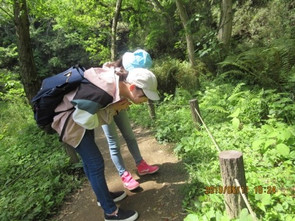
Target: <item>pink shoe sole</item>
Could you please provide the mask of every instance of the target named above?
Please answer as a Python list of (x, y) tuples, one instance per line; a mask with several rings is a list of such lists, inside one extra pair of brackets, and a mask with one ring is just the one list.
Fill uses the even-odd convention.
[(124, 187), (130, 191), (137, 189), (140, 185), (138, 184), (137, 186), (129, 187), (128, 187), (124, 185)]
[(152, 171), (147, 170), (145, 171), (138, 171), (138, 174), (142, 176), (145, 175), (149, 174), (153, 174), (157, 172), (159, 169), (159, 167), (156, 167), (158, 168)]

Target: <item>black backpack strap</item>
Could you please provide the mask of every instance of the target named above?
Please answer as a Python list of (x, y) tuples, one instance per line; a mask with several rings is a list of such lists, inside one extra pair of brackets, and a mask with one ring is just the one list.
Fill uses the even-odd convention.
[(78, 64), (77, 64), (72, 67), (76, 68), (79, 72), (80, 73), (79, 69), (80, 69), (84, 72), (86, 70), (82, 65)]
[(72, 111), (71, 112), (65, 121), (64, 125), (63, 126), (61, 133), (59, 137), (59, 141), (62, 142), (63, 137), (67, 126), (69, 120), (71, 116), (75, 109), (76, 108), (72, 108)]

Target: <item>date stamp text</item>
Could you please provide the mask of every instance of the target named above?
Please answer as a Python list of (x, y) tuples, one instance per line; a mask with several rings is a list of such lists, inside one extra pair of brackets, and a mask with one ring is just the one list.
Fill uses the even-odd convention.
[[(249, 189), (248, 186), (238, 186), (240, 187), (234, 186), (206, 186), (205, 189), (205, 194), (240, 194), (240, 192), (244, 194), (248, 194), (249, 193)], [(256, 186), (250, 191), (254, 191), (254, 194), (261, 194), (265, 193), (266, 194), (273, 194), (277, 191), (275, 186), (266, 186), (258, 185), (260, 186)]]

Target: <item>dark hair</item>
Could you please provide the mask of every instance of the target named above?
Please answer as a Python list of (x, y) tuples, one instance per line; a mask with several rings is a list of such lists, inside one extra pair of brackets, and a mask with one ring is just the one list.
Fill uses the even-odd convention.
[(116, 73), (119, 77), (119, 81), (125, 81), (127, 77), (128, 73), (128, 71), (124, 69), (122, 62), (122, 57), (117, 60), (112, 62), (110, 62), (106, 63), (105, 66), (111, 68), (109, 67), (114, 67), (115, 69), (115, 75)]
[(110, 62), (106, 63), (105, 66), (110, 67), (123, 67), (122, 61), (122, 57), (117, 60), (112, 62)]
[(118, 67), (120, 68), (115, 68), (115, 74), (119, 76), (119, 81), (125, 81), (128, 75), (128, 71), (127, 71), (122, 67)]

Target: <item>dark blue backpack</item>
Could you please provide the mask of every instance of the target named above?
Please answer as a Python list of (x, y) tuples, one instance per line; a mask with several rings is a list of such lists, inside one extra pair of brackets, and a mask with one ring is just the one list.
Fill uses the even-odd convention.
[(54, 111), (56, 107), (60, 104), (63, 99), (64, 95), (77, 88), (80, 84), (84, 80), (84, 74), (85, 68), (81, 66), (76, 65), (63, 72), (53, 76), (43, 79), (41, 87), (37, 94), (31, 101), (33, 105), (34, 117), (38, 126), (47, 132), (54, 132), (51, 128), (51, 124), (55, 115), (59, 114)]

